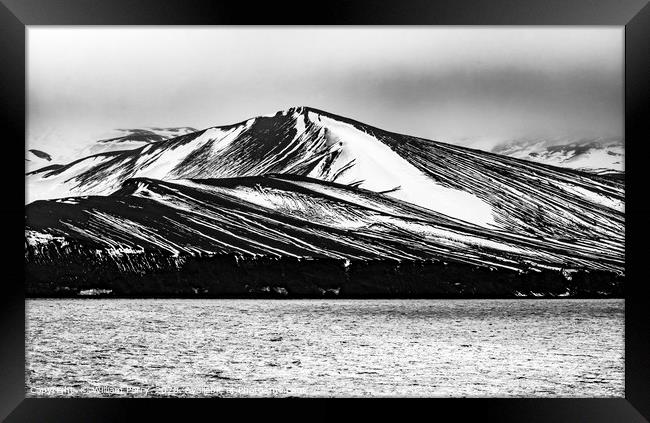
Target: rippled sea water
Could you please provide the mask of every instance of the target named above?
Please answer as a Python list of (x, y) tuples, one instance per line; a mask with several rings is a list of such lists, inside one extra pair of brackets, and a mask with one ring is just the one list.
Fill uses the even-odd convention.
[(275, 396), (544, 397), (624, 397), (624, 300), (283, 300), (33, 299), (26, 302), (26, 389), (28, 397)]

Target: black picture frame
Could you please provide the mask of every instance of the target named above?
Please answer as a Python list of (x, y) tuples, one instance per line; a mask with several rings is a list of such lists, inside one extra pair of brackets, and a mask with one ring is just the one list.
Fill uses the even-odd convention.
[[(279, 417), (336, 417), (343, 412), (342, 405), (353, 405), (369, 419), (373, 414), (404, 419), (414, 410), (429, 418), (451, 413), (455, 421), (476, 419), (505, 422), (643, 422), (650, 418), (650, 331), (645, 324), (650, 301), (645, 292), (644, 260), (647, 253), (647, 206), (643, 203), (646, 191), (644, 162), (650, 157), (645, 123), (649, 121), (650, 7), (645, 0), (534, 0), (430, 1), (418, 0), (382, 2), (370, 0), (358, 1), (297, 2), (293, 0), (253, 4), (249, 2), (194, 0), (157, 1), (153, 0), (0, 0), (0, 73), (0, 102), (2, 106), (2, 149), (8, 153), (0, 169), (4, 182), (0, 213), (2, 219), (4, 244), (0, 315), (0, 417), (12, 421), (108, 421), (131, 418), (138, 415), (148, 418), (186, 416), (187, 411), (206, 411), (212, 416), (225, 418), (224, 409), (237, 412), (239, 418), (255, 413)], [(298, 400), (289, 404), (284, 400), (252, 400), (259, 405), (250, 406), (240, 400), (92, 399), (25, 399), (25, 305), (21, 248), (24, 243), (24, 232), (19, 222), (25, 218), (20, 196), (24, 194), (24, 180), (18, 167), (22, 165), (25, 129), (25, 28), (30, 25), (299, 25), (625, 25), (626, 250), (625, 323), (625, 398), (601, 399), (440, 399), (387, 401), (373, 400), (354, 401), (334, 400), (332, 405), (319, 400)], [(306, 406), (306, 411), (296, 412), (294, 405)]]

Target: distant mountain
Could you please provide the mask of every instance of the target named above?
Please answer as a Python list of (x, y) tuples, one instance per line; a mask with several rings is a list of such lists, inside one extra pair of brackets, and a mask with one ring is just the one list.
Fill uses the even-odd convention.
[[(26, 161), (26, 167), (27, 173), (35, 171), (47, 166), (54, 164), (60, 165), (62, 157), (72, 156), (75, 157), (85, 157), (97, 154), (108, 153), (116, 151), (134, 149), (152, 143), (176, 137), (196, 131), (196, 129), (189, 127), (172, 127), (168, 128), (156, 127), (149, 128), (117, 129), (107, 132), (95, 139), (91, 139), (81, 147), (74, 148), (72, 152), (55, 151), (50, 154), (34, 149), (28, 150)], [(34, 159), (39, 157), (41, 160)]]
[(110, 289), (118, 295), (254, 295), (275, 290), (287, 295), (317, 296), (332, 290), (342, 296), (485, 296), (552, 295), (587, 296), (620, 295), (624, 270), (624, 185), (610, 178), (389, 132), (316, 109), (300, 107), (226, 126), (216, 127), (150, 143), (131, 150), (101, 153), (58, 167), (28, 174), (29, 204), (26, 208), (26, 255), (30, 295), (52, 295), (83, 289)]
[(124, 129), (115, 129), (110, 136), (98, 140), (85, 147), (77, 153), (78, 157), (83, 157), (98, 154), (124, 150), (129, 150), (141, 147), (148, 144), (157, 142), (198, 131), (190, 127), (173, 127), (169, 128), (153, 127), (150, 128)]
[(603, 175), (620, 176), (624, 171), (624, 144), (620, 138), (592, 138), (572, 140), (562, 139), (549, 139), (521, 138), (516, 140), (501, 144), (493, 149), (495, 153), (551, 165), (586, 171)]

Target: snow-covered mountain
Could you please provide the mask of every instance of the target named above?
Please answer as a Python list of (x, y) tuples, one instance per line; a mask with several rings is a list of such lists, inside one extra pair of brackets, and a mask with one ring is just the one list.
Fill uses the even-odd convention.
[[(210, 274), (222, 281), (218, 268), (230, 275), (249, 272), (250, 277), (232, 276), (228, 290), (233, 295), (243, 295), (251, 285), (260, 288), (269, 277), (277, 282), (293, 272), (300, 281), (290, 289), (309, 296), (325, 287), (349, 293), (352, 286), (372, 284), (373, 296), (385, 288), (406, 295), (531, 295), (532, 291), (555, 295), (609, 295), (620, 290), (620, 278), (624, 272), (624, 185), (615, 179), (389, 132), (312, 108), (298, 107), (224, 127), (214, 127), (127, 150), (99, 153), (56, 168), (29, 173), (26, 230), (26, 255), (36, 292), (53, 279), (78, 286), (82, 279), (114, 285), (116, 278), (138, 275), (146, 292), (154, 275), (194, 284)], [(303, 260), (317, 260), (331, 276), (315, 276)], [(324, 283), (306, 282), (310, 276)], [(355, 280), (343, 288), (341, 280)], [(187, 276), (191, 268), (200, 276)], [(408, 288), (398, 285), (409, 279)], [(379, 266), (370, 272), (370, 262)], [(214, 296), (220, 288), (211, 286)]]
[(624, 142), (619, 138), (585, 138), (568, 140), (564, 138), (521, 138), (497, 145), (492, 151), (495, 153), (551, 165), (586, 171), (603, 175), (621, 176), (624, 171)]

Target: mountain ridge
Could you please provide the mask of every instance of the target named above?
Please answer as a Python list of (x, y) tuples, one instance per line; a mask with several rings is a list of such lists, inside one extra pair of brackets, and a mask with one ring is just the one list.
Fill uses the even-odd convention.
[(334, 289), (342, 296), (371, 295), (438, 296), (619, 296), (624, 279), (624, 185), (618, 180), (387, 131), (305, 106), (153, 142), (134, 149), (97, 154), (28, 175), (28, 186), (38, 190), (26, 207), (26, 253), (30, 295), (60, 295), (61, 289), (108, 289), (119, 295), (155, 295), (156, 288), (170, 295), (194, 295), (191, 286), (208, 295), (252, 295), (272, 291), (272, 285), (289, 295), (317, 296)]
[(603, 175), (619, 177), (624, 174), (624, 141), (618, 137), (581, 137), (571, 138), (525, 137), (500, 144), (491, 149), (496, 153), (522, 159)]
[[(236, 124), (210, 128), (134, 150), (124, 151), (116, 155), (92, 156), (72, 162), (81, 168), (61, 176), (65, 183), (73, 182), (70, 188), (61, 192), (50, 189), (47, 182), (57, 175), (70, 168), (70, 164), (52, 172), (42, 175), (42, 180), (27, 180), (33, 190), (37, 190), (39, 182), (45, 182), (45, 192), (50, 198), (72, 194), (105, 194), (119, 187), (121, 181), (130, 177), (147, 176), (162, 178), (199, 178), (245, 176), (275, 172), (311, 175), (321, 179), (340, 179), (342, 173), (348, 175), (345, 183), (360, 183), (376, 191), (388, 191), (400, 187), (394, 196), (402, 194), (411, 197), (412, 202), (421, 201), (422, 196), (416, 192), (426, 177), (421, 175), (423, 168), (417, 169), (400, 155), (400, 145), (406, 140), (417, 143), (428, 143), (438, 147), (453, 148), (446, 144), (414, 137), (404, 136), (364, 125), (350, 119), (341, 119), (344, 124), (363, 125), (359, 127), (344, 128), (346, 146), (341, 142), (336, 146), (336, 133), (332, 136), (331, 121), (326, 125), (308, 125), (306, 117), (315, 109), (302, 107), (279, 112), (271, 117), (256, 117)], [(158, 158), (150, 159), (142, 155), (147, 154), (151, 157), (163, 153), (167, 162), (167, 172), (157, 172), (149, 168)], [(383, 154), (390, 163), (374, 163), (368, 151), (374, 147), (373, 154)], [(481, 200), (458, 193), (477, 208), (487, 209)], [(346, 150), (353, 149), (361, 141), (365, 142), (366, 150), (354, 151), (345, 159)], [(457, 146), (456, 151), (474, 152), (484, 157), (490, 157), (488, 153)], [(404, 181), (412, 188), (411, 192), (401, 185), (401, 175), (406, 173), (411, 176)], [(373, 146), (387, 147), (397, 153), (388, 158), (389, 152), (378, 150)], [(197, 145), (188, 147), (192, 150), (181, 154), (177, 150), (192, 142)], [(445, 190), (440, 184), (425, 184), (423, 188)], [(241, 151), (227, 144), (231, 142), (246, 143)], [(385, 173), (391, 167), (400, 167), (400, 172), (392, 175)], [(265, 128), (267, 120), (279, 122), (275, 127)], [(379, 133), (379, 138), (367, 140), (369, 133)], [(381, 175), (371, 175), (378, 168), (385, 168)], [(278, 153), (288, 153), (290, 157), (278, 157)], [(298, 134), (294, 126), (301, 126), (302, 132)], [(495, 155), (503, 162), (508, 159)], [(334, 114), (324, 113), (326, 119)], [(354, 175), (355, 169), (359, 169), (359, 175)], [(32, 178), (40, 173), (30, 173)], [(233, 152), (227, 157), (228, 149)], [(172, 167), (171, 160), (177, 160)], [(38, 192), (34, 198), (41, 198)], [(115, 179), (111, 186), (110, 178)], [(275, 129), (276, 133), (268, 134)]]

